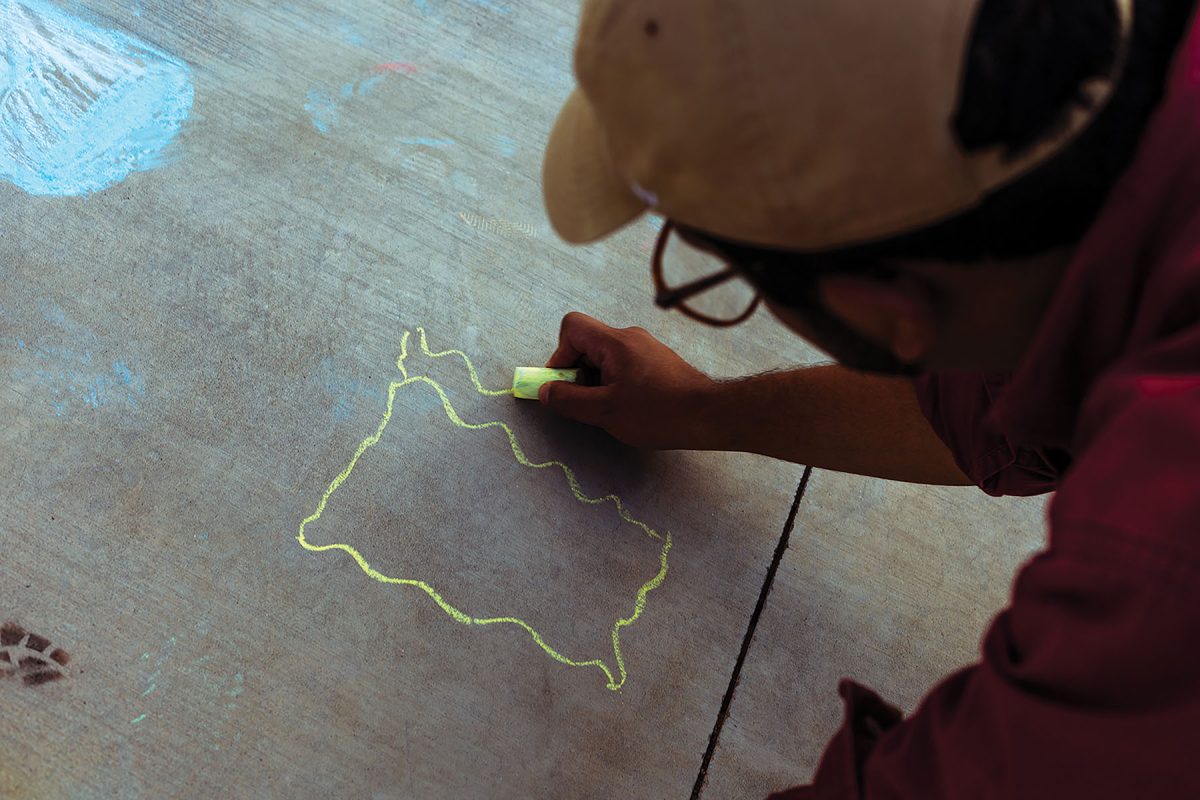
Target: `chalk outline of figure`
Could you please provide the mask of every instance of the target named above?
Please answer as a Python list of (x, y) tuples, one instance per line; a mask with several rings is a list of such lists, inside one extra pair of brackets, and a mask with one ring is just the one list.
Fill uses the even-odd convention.
[[(410, 376), (406, 364), (409, 331), (405, 330), (401, 342), (401, 353), (395, 364), (404, 379), (389, 383), (385, 412), (375, 432), (361, 442), (347, 465), (329, 484), (314, 512), (301, 521), (296, 539), (306, 549), (313, 552), (340, 550), (351, 556), (366, 575), (381, 583), (416, 587), (424, 592), (450, 617), (461, 624), (481, 626), (499, 624), (511, 625), (523, 629), (538, 647), (556, 661), (569, 667), (594, 668), (603, 672), (608, 690), (619, 691), (626, 682), (627, 671), (620, 643), (621, 630), (634, 624), (644, 611), (649, 593), (661, 586), (666, 576), (672, 539), (670, 531), (661, 534), (633, 517), (616, 494), (595, 498), (584, 495), (572, 470), (560, 461), (531, 462), (520, 447), (511, 428), (502, 421), (469, 424), (460, 418), (440, 385), (428, 376)], [(575, 497), (585, 504), (614, 503), (623, 520), (642, 529), (648, 537), (661, 543), (658, 572), (637, 590), (632, 614), (615, 621), (611, 629), (612, 656), (616, 667), (615, 673), (602, 658), (579, 660), (568, 657), (547, 642), (539, 632), (522, 619), (511, 617), (474, 617), (453, 606), (431, 585), (421, 580), (388, 576), (374, 569), (357, 549), (348, 543), (312, 544), (305, 536), (306, 527), (320, 519), (331, 497), (350, 476), (362, 455), (379, 441), (391, 420), (396, 390), (420, 382), (426, 383), (437, 391), (449, 419), (457, 426), (472, 430), (499, 427), (505, 431), (516, 460), (524, 466), (540, 469), (556, 466), (561, 468)], [(489, 390), (484, 388), (469, 357), (459, 349), (433, 353), (429, 349), (424, 328), (418, 327), (422, 352), (431, 359), (457, 354), (463, 358), (476, 391), (485, 396), (512, 395), (513, 389)]]

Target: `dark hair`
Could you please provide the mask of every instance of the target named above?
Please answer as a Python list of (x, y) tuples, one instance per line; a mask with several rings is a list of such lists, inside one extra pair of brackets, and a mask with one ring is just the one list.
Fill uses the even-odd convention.
[[(1167, 74), (1197, 0), (1135, 0), (1133, 32), (1123, 73), (1109, 101), (1086, 130), (1058, 154), (1015, 181), (993, 192), (973, 209), (932, 226), (883, 241), (838, 251), (851, 258), (917, 258), (959, 262), (1025, 257), (1079, 242), (1093, 223), (1114, 184), (1131, 161), (1150, 116), (1163, 96)], [(967, 151), (1001, 145), (1010, 156), (1018, 154), (1065, 125), (1072, 104), (1086, 102), (1079, 90), (1088, 79), (1110, 75), (1116, 61), (1120, 25), (1114, 0), (985, 0), (976, 19), (958, 108), (952, 122), (959, 141)]]

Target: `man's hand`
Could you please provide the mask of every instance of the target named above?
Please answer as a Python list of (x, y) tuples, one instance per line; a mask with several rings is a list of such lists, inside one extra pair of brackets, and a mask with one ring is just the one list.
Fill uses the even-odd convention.
[(554, 412), (569, 419), (602, 428), (624, 444), (645, 449), (711, 449), (701, 411), (717, 383), (691, 365), (641, 327), (614, 329), (585, 314), (571, 311), (562, 319), (559, 346), (545, 366), (552, 368), (581, 368), (599, 373), (598, 385), (591, 386), (554, 381), (543, 386), (538, 399)]

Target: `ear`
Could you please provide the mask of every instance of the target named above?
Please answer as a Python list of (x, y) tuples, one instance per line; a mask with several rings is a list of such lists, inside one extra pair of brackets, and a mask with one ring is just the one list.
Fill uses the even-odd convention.
[(901, 279), (887, 283), (850, 276), (832, 276), (821, 280), (818, 293), (829, 311), (863, 335), (889, 348), (896, 357), (907, 364), (925, 359), (936, 340), (936, 328), (932, 300), (926, 288), (917, 283)]

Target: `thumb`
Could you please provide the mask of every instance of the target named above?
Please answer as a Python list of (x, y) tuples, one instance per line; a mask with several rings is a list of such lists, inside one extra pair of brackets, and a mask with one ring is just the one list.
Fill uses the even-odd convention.
[(539, 390), (539, 401), (560, 416), (589, 425), (602, 426), (603, 408), (611, 391), (611, 387), (588, 387), (565, 381), (553, 381), (542, 385)]

